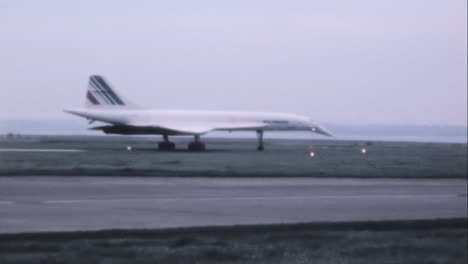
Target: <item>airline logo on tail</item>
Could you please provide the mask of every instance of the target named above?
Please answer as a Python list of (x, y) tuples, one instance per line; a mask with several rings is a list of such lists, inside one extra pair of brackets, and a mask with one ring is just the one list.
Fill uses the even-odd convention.
[(105, 80), (102, 76), (94, 75), (90, 76), (87, 94), (87, 101), (93, 105), (107, 105), (124, 106), (125, 104), (123, 100), (115, 93), (111, 87)]

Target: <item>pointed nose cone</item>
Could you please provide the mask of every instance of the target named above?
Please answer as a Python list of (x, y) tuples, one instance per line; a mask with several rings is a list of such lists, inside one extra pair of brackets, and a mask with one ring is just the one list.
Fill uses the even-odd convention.
[(327, 136), (332, 137), (334, 136), (326, 129), (322, 126), (319, 126), (314, 124), (312, 125), (311, 126), (311, 130), (312, 132)]

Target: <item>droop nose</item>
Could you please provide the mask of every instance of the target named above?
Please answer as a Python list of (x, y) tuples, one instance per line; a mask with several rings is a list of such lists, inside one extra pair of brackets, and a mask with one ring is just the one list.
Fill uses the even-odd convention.
[(311, 126), (311, 130), (312, 132), (327, 136), (332, 137), (334, 136), (329, 131), (323, 127), (313, 124)]

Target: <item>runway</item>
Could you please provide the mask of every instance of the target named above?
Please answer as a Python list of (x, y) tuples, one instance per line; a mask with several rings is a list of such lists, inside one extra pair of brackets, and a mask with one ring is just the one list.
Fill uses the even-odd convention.
[(463, 179), (434, 180), (422, 179), (317, 179), (295, 178), (162, 178), (140, 177), (0, 177), (0, 233), (90, 230), (126, 228), (157, 228), (197, 226), (250, 224), (289, 223), (323, 221), (414, 219), (461, 217), (467, 217), (467, 181)]

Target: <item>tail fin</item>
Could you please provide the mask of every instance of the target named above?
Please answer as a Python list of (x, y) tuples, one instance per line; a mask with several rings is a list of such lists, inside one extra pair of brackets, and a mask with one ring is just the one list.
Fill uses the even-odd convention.
[(109, 84), (102, 76), (96, 75), (90, 75), (87, 93), (86, 98), (86, 107), (101, 107), (105, 106), (118, 107), (125, 107), (132, 106), (134, 105), (125, 100), (121, 97), (113, 90)]

